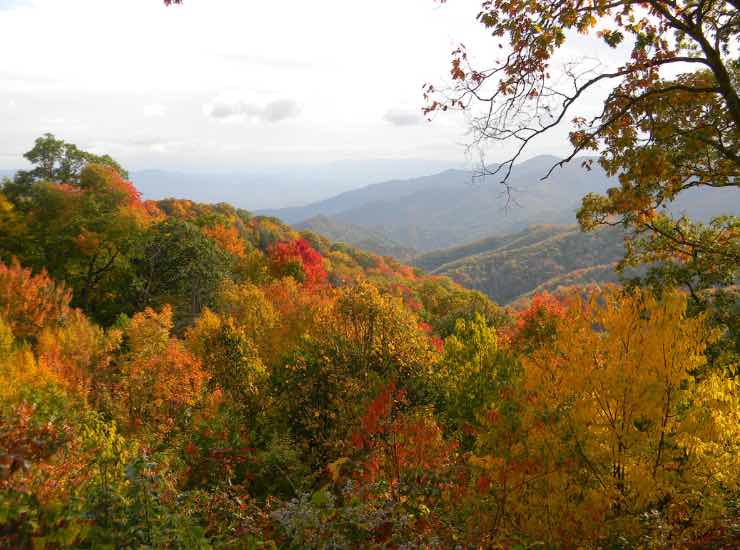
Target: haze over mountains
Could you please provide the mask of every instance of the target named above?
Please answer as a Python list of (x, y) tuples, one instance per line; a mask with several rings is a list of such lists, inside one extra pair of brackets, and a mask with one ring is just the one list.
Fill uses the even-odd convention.
[[(386, 182), (343, 193), (307, 206), (261, 212), (293, 224), (297, 229), (314, 231), (336, 241), (342, 241), (381, 254), (395, 256), (433, 274), (446, 275), (462, 285), (482, 291), (499, 303), (506, 304), (538, 291), (554, 291), (564, 286), (618, 281), (615, 265), (624, 256), (624, 234), (619, 227), (584, 234), (575, 224), (575, 213), (583, 196), (590, 192), (602, 193), (618, 183), (596, 166), (590, 171), (584, 170), (578, 161), (557, 169), (547, 181), (540, 178), (558, 160), (554, 157), (540, 156), (516, 166), (509, 183), (512, 187), (514, 203), (508, 203), (496, 177), (474, 184), (471, 172), (450, 170), (430, 176)], [(706, 220), (716, 215), (740, 213), (740, 192), (736, 189), (687, 190), (669, 209), (675, 214), (686, 214), (693, 218)]]
[[(584, 170), (578, 160), (555, 170), (546, 181), (540, 179), (558, 159), (551, 156), (538, 156), (515, 166), (508, 184), (513, 188), (512, 201), (508, 202), (498, 175), (474, 181), (471, 171), (449, 170), (434, 175), (404, 180), (394, 180), (343, 193), (331, 198), (302, 207), (260, 211), (260, 214), (275, 216), (302, 229), (327, 232), (330, 237), (381, 252), (395, 246), (407, 256), (410, 249), (425, 252), (467, 243), (493, 235), (503, 235), (516, 232), (537, 224), (572, 224), (582, 196), (590, 192), (600, 193), (617, 184), (615, 179), (609, 178), (597, 164), (591, 171)], [(713, 215), (740, 211), (740, 193), (736, 188), (685, 193), (671, 208), (674, 212), (684, 212), (695, 218), (705, 219)], [(372, 248), (373, 235), (383, 236), (378, 248)]]
[[(180, 198), (209, 203), (225, 202), (251, 211), (269, 208), (282, 208), (304, 205), (371, 184), (396, 178), (404, 179), (437, 173), (452, 168), (461, 168), (464, 164), (440, 160), (410, 159), (377, 159), (373, 160), (346, 160), (323, 164), (287, 164), (283, 166), (256, 166), (237, 171), (226, 172), (217, 169), (200, 172), (191, 172), (156, 169), (129, 170), (130, 177), (145, 199), (158, 200), (166, 198)], [(0, 177), (12, 177), (16, 170), (0, 169)]]
[(226, 202), (251, 211), (269, 208), (281, 208), (303, 205), (380, 181), (396, 178), (410, 178), (439, 172), (454, 166), (452, 162), (411, 159), (394, 160), (342, 161), (326, 164), (258, 168), (237, 172), (220, 172), (186, 173), (158, 170), (144, 170), (131, 172), (131, 178), (140, 190), (144, 198), (156, 200), (171, 197), (188, 199), (201, 202)]

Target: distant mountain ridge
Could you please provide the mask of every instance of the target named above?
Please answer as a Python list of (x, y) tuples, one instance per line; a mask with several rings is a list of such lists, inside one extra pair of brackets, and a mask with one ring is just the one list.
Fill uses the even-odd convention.
[(620, 228), (608, 228), (588, 233), (581, 232), (577, 225), (547, 225), (532, 227), (512, 235), (488, 238), (466, 245), (426, 254), (413, 258), (412, 264), (432, 274), (448, 276), (460, 284), (486, 293), (496, 302), (506, 304), (535, 291), (549, 290), (554, 292), (558, 287), (596, 282), (616, 282), (619, 278), (614, 269), (617, 262), (624, 256), (624, 231)]
[[(597, 163), (589, 171), (582, 167), (582, 159), (577, 159), (562, 167), (557, 167), (545, 181), (541, 179), (559, 160), (555, 156), (539, 156), (514, 166), (509, 182), (511, 194), (500, 184), (500, 175), (475, 180), (469, 171), (449, 170), (432, 175), (405, 180), (397, 179), (341, 193), (331, 198), (300, 207), (257, 211), (301, 227), (309, 227), (318, 232), (331, 225), (331, 238), (360, 246), (369, 241), (365, 236), (358, 237), (360, 228), (370, 231), (378, 241), (390, 241), (405, 249), (414, 249), (422, 253), (452, 247), (494, 235), (507, 235), (521, 231), (533, 225), (550, 224), (564, 225), (576, 223), (575, 214), (586, 193), (604, 193), (608, 188), (618, 186), (617, 178), (609, 178)], [(740, 189), (692, 189), (684, 192), (669, 208), (671, 212), (705, 220), (720, 214), (740, 214)]]
[[(322, 200), (353, 189), (392, 179), (405, 179), (438, 173), (451, 168), (460, 167), (463, 163), (440, 160), (416, 159), (372, 159), (368, 160), (346, 160), (316, 164), (273, 166), (249, 166), (236, 170), (187, 171), (163, 169), (129, 169), (130, 178), (145, 199), (158, 200), (169, 198), (182, 198), (198, 202), (227, 203), (250, 210), (273, 208), (287, 208)], [(0, 177), (13, 177), (16, 169), (0, 169)]]
[(319, 201), (350, 190), (393, 178), (409, 178), (439, 172), (456, 165), (450, 162), (415, 159), (379, 159), (364, 161), (342, 161), (325, 164), (254, 168), (225, 172), (183, 172), (163, 170), (140, 170), (131, 172), (131, 178), (146, 199), (180, 198), (213, 203), (225, 202), (250, 210), (273, 208), (285, 208)]
[(451, 169), (429, 176), (424, 176), (405, 180), (397, 179), (368, 185), (359, 189), (347, 191), (327, 199), (301, 207), (264, 210), (256, 213), (278, 217), (287, 223), (298, 223), (317, 216), (331, 216), (346, 212), (372, 204), (404, 198), (416, 192), (447, 187), (452, 180), (461, 183), (471, 180), (471, 172)]
[(448, 170), (434, 175), (406, 180), (393, 180), (350, 191), (303, 207), (262, 211), (258, 213), (275, 216), (288, 223), (299, 224), (317, 216), (326, 216), (338, 223), (371, 229), (403, 247), (424, 252), (457, 245), (494, 234), (505, 234), (521, 230), (535, 223), (571, 224), (580, 198), (588, 191), (603, 192), (612, 182), (599, 167), (587, 173), (578, 162), (555, 169), (552, 176), (544, 182), (539, 179), (559, 160), (551, 156), (539, 156), (517, 165), (508, 183), (512, 190), (511, 199), (508, 203), (504, 187), (498, 184), (500, 176), (491, 176), (484, 180), (474, 179), (472, 171)]

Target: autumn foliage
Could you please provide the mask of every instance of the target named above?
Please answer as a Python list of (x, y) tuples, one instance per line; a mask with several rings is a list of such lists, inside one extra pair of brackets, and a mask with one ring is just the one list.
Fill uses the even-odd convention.
[(518, 346), (537, 347), (549, 343), (555, 335), (557, 321), (563, 317), (565, 313), (564, 304), (546, 291), (535, 295), (532, 299), (528, 308), (516, 314), (512, 335), (513, 344)]
[(290, 275), (309, 286), (319, 285), (326, 281), (327, 274), (324, 268), (322, 257), (303, 237), (292, 241), (276, 243), (270, 250), (270, 261), (275, 272), (280, 275)]
[(5, 232), (0, 240), (0, 513), (0, 546), (11, 548), (346, 548), (475, 548), (732, 547), (740, 479), (740, 432), (736, 301), (728, 289), (714, 292), (702, 308), (691, 294), (673, 287), (591, 287), (534, 296), (520, 307), (505, 309), (443, 277), (430, 277), (408, 267), (230, 207), (173, 199), (144, 204), (131, 184), (110, 165), (89, 164), (72, 174), (74, 184), (40, 180), (4, 187), (0, 196)]
[(0, 264), (0, 315), (10, 327), (16, 338), (27, 338), (37, 336), (44, 327), (62, 321), (69, 311), (68, 305), (71, 298), (71, 292), (62, 285), (55, 282), (44, 272), (33, 275), (30, 270), (22, 267), (16, 258), (10, 265)]

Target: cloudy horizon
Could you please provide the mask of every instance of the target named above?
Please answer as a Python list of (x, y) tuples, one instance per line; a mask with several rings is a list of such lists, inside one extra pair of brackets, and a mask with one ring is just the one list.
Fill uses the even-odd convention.
[[(485, 32), (474, 20), (481, 3), (477, 0), (458, 0), (441, 5), (433, 0), (381, 0), (368, 7), (337, 0), (314, 3), (293, 2), (252, 5), (236, 0), (189, 0), (182, 6), (166, 8), (157, 0), (0, 0), (0, 48), (13, 54), (0, 59), (0, 115), (5, 123), (0, 138), (0, 169), (17, 169), (22, 163), (21, 156), (39, 135), (48, 132), (95, 152), (111, 154), (130, 169), (239, 170), (263, 166), (329, 163), (346, 160), (395, 159), (432, 159), (459, 163), (465, 161), (466, 121), (461, 114), (448, 114), (429, 122), (421, 115), (423, 83), (446, 80), (451, 49), (461, 40), (480, 43), (483, 53), (491, 48)], [(526, 155), (565, 152), (564, 133), (559, 132)]]

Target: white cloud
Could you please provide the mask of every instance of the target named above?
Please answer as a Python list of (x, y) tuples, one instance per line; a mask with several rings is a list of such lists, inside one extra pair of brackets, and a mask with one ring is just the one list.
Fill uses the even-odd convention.
[(279, 122), (291, 118), (297, 117), (300, 112), (300, 107), (297, 102), (290, 99), (280, 99), (266, 104), (260, 114), (260, 117), (269, 122)]
[(424, 118), (421, 114), (420, 109), (415, 110), (400, 108), (391, 108), (384, 114), (383, 119), (387, 122), (395, 126), (413, 126), (418, 125), (424, 122)]
[(159, 153), (165, 153), (169, 150), (167, 144), (163, 143), (156, 143), (149, 146), (149, 150), (150, 152)]
[(242, 100), (230, 100), (219, 99), (207, 104), (204, 108), (205, 113), (210, 117), (217, 120), (234, 121), (241, 121), (248, 120), (275, 123), (297, 117), (301, 110), (297, 102), (290, 99), (279, 99), (260, 105)]

